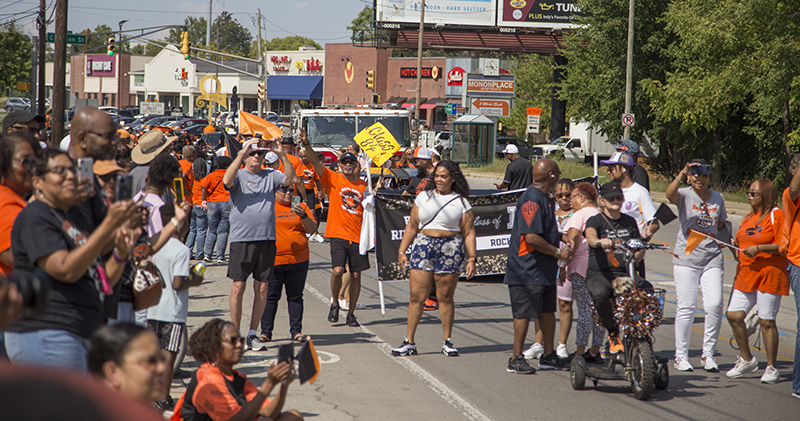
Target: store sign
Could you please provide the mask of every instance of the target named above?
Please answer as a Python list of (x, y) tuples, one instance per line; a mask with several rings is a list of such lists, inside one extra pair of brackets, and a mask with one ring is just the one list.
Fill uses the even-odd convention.
[[(437, 66), (430, 68), (422, 68), (421, 71), (422, 78), (427, 78), (438, 79), (440, 70)], [(417, 78), (417, 67), (404, 67), (400, 69), (400, 78)]]
[(270, 59), (273, 65), (273, 71), (289, 71), (290, 67), (290, 64), (292, 60), (289, 56), (271, 56)]
[(112, 77), (116, 76), (115, 69), (116, 56), (112, 57), (105, 55), (90, 55), (86, 57), (86, 75), (94, 77)]
[(181, 86), (185, 87), (188, 86), (188, 74), (185, 69), (186, 68), (176, 68), (174, 74), (174, 76), (175, 80), (180, 81)]
[(322, 71), (322, 65), (319, 59), (309, 59), (307, 60), (297, 61), (295, 64), (295, 68), (299, 70), (303, 70), (308, 72), (317, 71)]
[(454, 86), (460, 86), (463, 84), (463, 80), (465, 72), (464, 68), (459, 67), (455, 67), (449, 71), (447, 75), (447, 85)]
[(515, 81), (514, 76), (505, 75), (497, 77), (486, 77), (476, 74), (469, 74), (467, 84), (467, 94), (471, 96), (490, 95), (490, 96), (513, 97), (515, 89)]
[[(426, 0), (424, 17), (426, 24), (485, 26), (491, 26), (495, 25), (496, 5), (497, 0)], [(375, 10), (375, 22), (382, 22), (382, 28), (393, 28), (389, 23), (401, 23), (419, 25), (421, 8), (421, 2), (408, 0), (377, 0)]]

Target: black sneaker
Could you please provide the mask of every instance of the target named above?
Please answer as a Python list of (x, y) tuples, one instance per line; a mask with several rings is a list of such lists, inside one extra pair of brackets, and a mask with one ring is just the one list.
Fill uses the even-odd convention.
[(558, 357), (555, 352), (551, 352), (549, 355), (541, 357), (539, 361), (539, 370), (568, 370), (568, 365), (564, 361), (564, 360)]
[(510, 359), (507, 367), (507, 371), (511, 373), (522, 374), (533, 374), (536, 372), (535, 368), (529, 365), (524, 356), (521, 354), (515, 357)]
[(407, 338), (406, 338), (401, 345), (401, 346), (392, 350), (392, 356), (408, 356), (417, 354), (417, 350), (416, 345), (409, 342)]
[(246, 338), (246, 350), (258, 351), (262, 351), (267, 349), (267, 344), (265, 343), (269, 340), (262, 341), (257, 335), (251, 335)]
[(450, 338), (449, 338), (443, 343), (442, 348), (442, 353), (447, 356), (454, 357), (459, 355), (457, 348), (455, 348)]
[(583, 359), (587, 362), (585, 363), (593, 364), (597, 364), (601, 365), (603, 364), (603, 360), (601, 355), (599, 352), (595, 355), (591, 355), (591, 353), (588, 349), (586, 352), (582, 354)]
[(329, 313), (327, 319), (329, 322), (334, 323), (338, 322), (339, 318), (339, 310), (340, 308), (338, 304), (334, 304), (332, 305), (331, 305)]
[(348, 314), (346, 317), (346, 325), (350, 327), (359, 327), (360, 325), (356, 318), (354, 314)]

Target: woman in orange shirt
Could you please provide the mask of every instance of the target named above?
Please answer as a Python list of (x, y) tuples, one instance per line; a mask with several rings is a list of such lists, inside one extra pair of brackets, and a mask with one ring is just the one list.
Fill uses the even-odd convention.
[(225, 263), (224, 255), (227, 244), (230, 225), (229, 220), (231, 206), (229, 193), (222, 184), (222, 179), (228, 167), (232, 162), (231, 157), (223, 156), (217, 158), (217, 167), (215, 171), (207, 175), (201, 182), (201, 207), (207, 210), (208, 230), (204, 253), (204, 261), (211, 263), (216, 245), (217, 263)]
[(775, 321), (779, 309), (782, 295), (789, 295), (789, 280), (786, 272), (787, 259), (779, 253), (779, 234), (784, 224), (784, 212), (777, 206), (781, 196), (773, 183), (767, 180), (760, 179), (753, 182), (747, 194), (752, 210), (744, 219), (737, 232), (735, 243), (741, 250), (738, 254), (739, 262), (733, 290), (727, 312), (727, 317), (733, 331), (740, 353), (734, 367), (726, 373), (728, 378), (738, 378), (746, 373), (758, 370), (758, 360), (750, 352), (747, 329), (744, 320), (746, 315), (754, 306), (758, 305), (758, 314), (767, 356), (767, 366), (761, 379), (761, 383), (776, 383), (779, 379), (779, 373), (775, 366), (779, 339)]
[(25, 197), (32, 191), (32, 179), (28, 171), (30, 160), (41, 151), (39, 144), (31, 134), (21, 131), (3, 134), (0, 138), (0, 275), (10, 276), (13, 272), (13, 257), (11, 247), (11, 229), (17, 216), (27, 204)]
[(285, 288), (289, 314), (290, 332), (293, 341), (302, 341), (303, 292), (309, 265), (309, 248), (306, 234), (315, 232), (317, 224), (313, 218), (313, 213), (307, 205), (301, 202), (292, 206), (293, 186), (279, 188), (275, 194), (276, 247), (277, 247), (273, 272), (273, 278), (269, 280), (266, 304), (261, 321), (262, 339), (271, 340), (274, 322), (281, 296), (281, 290)]

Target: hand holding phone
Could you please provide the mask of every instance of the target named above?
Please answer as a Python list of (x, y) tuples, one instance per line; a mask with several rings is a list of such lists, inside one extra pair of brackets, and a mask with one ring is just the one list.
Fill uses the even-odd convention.
[(183, 203), (184, 199), (184, 185), (182, 177), (176, 177), (173, 181), (176, 199), (176, 200), (179, 205)]
[(296, 205), (300, 204), (301, 200), (301, 197), (299, 196), (293, 196), (292, 199), (292, 207), (296, 206)]
[(294, 358), (294, 345), (290, 343), (288, 344), (284, 344), (279, 346), (278, 355), (278, 364), (285, 361), (291, 364)]
[(89, 183), (87, 188), (83, 192), (87, 194), (91, 194), (94, 190), (93, 158), (89, 157), (83, 157), (78, 159), (78, 175), (79, 183), (85, 182)]

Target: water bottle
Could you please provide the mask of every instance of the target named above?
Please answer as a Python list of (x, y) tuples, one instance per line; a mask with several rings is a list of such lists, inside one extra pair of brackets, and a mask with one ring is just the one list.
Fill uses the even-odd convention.
[(193, 266), (190, 272), (190, 279), (194, 279), (196, 277), (203, 277), (205, 273), (207, 266), (204, 262), (200, 261)]

